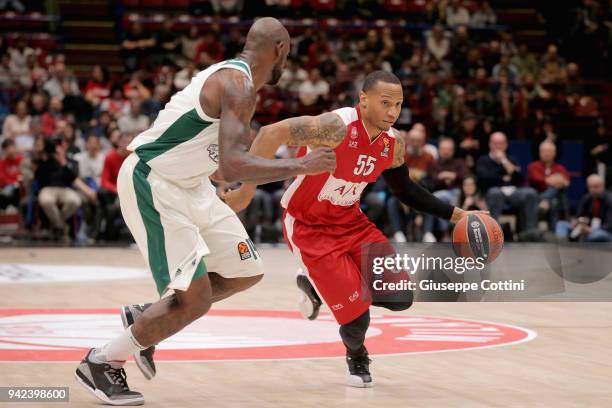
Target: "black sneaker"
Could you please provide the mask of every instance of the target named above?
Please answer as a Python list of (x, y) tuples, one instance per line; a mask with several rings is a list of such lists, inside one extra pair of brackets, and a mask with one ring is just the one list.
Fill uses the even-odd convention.
[(349, 374), (347, 383), (349, 386), (361, 388), (367, 388), (372, 387), (373, 383), (369, 370), (369, 365), (371, 361), (368, 356), (367, 351), (364, 346), (362, 351), (356, 353), (347, 351), (346, 359), (349, 371)]
[(109, 405), (121, 406), (144, 405), (144, 399), (141, 393), (130, 391), (126, 379), (126, 375), (123, 368), (116, 369), (106, 362), (98, 363), (91, 360), (95, 349), (91, 349), (76, 369), (75, 374), (76, 380), (85, 388), (94, 394), (98, 398)]
[(302, 298), (300, 299), (299, 310), (303, 317), (309, 320), (315, 320), (319, 313), (322, 302), (319, 296), (307, 276), (301, 273), (297, 275), (296, 280), (298, 288), (302, 291)]
[[(133, 354), (136, 364), (146, 379), (150, 380), (156, 375), (156, 369), (153, 357), (155, 351), (155, 347), (154, 345), (144, 350), (141, 350)], [(146, 304), (123, 306), (121, 309), (121, 316), (124, 328), (127, 328), (133, 324), (138, 316), (152, 304), (148, 303)]]

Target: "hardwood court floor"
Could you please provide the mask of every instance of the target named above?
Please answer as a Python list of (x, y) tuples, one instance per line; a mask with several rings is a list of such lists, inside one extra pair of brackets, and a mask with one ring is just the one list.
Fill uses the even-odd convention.
[[(355, 389), (345, 386), (345, 362), (340, 358), (301, 360), (209, 362), (158, 362), (158, 375), (153, 381), (145, 381), (132, 361), (126, 365), (130, 387), (145, 394), (146, 407), (381, 407), (612, 407), (612, 361), (610, 350), (612, 335), (612, 303), (418, 303), (401, 315), (422, 315), (485, 320), (523, 327), (537, 332), (537, 337), (529, 342), (496, 348), (439, 353), (392, 356), (375, 356), (371, 369), (375, 382), (373, 389)], [(41, 283), (0, 283), (0, 308), (116, 308), (124, 304), (155, 300), (156, 294), (151, 278), (93, 282)], [(223, 309), (266, 309), (295, 310), (298, 293), (293, 284), (296, 265), (285, 247), (261, 249), (268, 273), (260, 284), (248, 291), (212, 306)], [(31, 263), (144, 267), (144, 263), (136, 249), (23, 249), (0, 249), (0, 263)], [(70, 407), (100, 406), (97, 400), (78, 385), (73, 378), (75, 363), (0, 363), (0, 385), (25, 386), (25, 385), (70, 386)], [(44, 404), (6, 404), (0, 406), (40, 407)]]

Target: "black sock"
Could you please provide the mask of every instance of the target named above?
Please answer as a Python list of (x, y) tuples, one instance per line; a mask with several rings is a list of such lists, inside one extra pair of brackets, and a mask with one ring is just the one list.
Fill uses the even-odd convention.
[(365, 353), (364, 340), (365, 342), (365, 335), (370, 323), (370, 316), (369, 309), (360, 316), (347, 324), (341, 325), (339, 331), (343, 342), (349, 354), (356, 355), (361, 355)]

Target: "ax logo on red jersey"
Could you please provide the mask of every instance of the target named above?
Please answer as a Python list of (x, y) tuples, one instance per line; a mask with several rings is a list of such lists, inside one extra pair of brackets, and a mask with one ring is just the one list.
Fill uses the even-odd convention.
[(332, 204), (342, 206), (350, 206), (359, 201), (361, 194), (367, 185), (367, 182), (362, 182), (356, 183), (336, 178), (332, 175), (330, 175), (327, 181), (321, 190), (318, 197), (319, 201), (329, 200)]

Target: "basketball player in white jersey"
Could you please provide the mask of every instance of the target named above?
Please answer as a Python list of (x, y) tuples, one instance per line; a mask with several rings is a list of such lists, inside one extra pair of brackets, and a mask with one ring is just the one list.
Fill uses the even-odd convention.
[(249, 123), (254, 112), (257, 91), (265, 85), (277, 83), (285, 66), (290, 44), (289, 34), (277, 19), (263, 18), (254, 23), (248, 32), (245, 46), (238, 59), (223, 61), (197, 74), (186, 88), (174, 95), (161, 112), (151, 128), (137, 136), (127, 148), (133, 152), (123, 163), (118, 180), (118, 191), (123, 216), (152, 273), (161, 299), (149, 305), (123, 307), (122, 313), (126, 331), (101, 348), (91, 348), (74, 373), (78, 382), (108, 405), (140, 405), (144, 403), (143, 395), (129, 389), (123, 365), (130, 355), (134, 355), (139, 366), (148, 379), (156, 373), (150, 357), (154, 345), (176, 333), (208, 311), (212, 303), (249, 288), (262, 278), (263, 269), (261, 258), (235, 213), (217, 197), (209, 178), (215, 171), (226, 181), (265, 183), (286, 179), (301, 174), (316, 174), (335, 170), (335, 156), (331, 148), (319, 149), (301, 159), (269, 160), (249, 154)]

